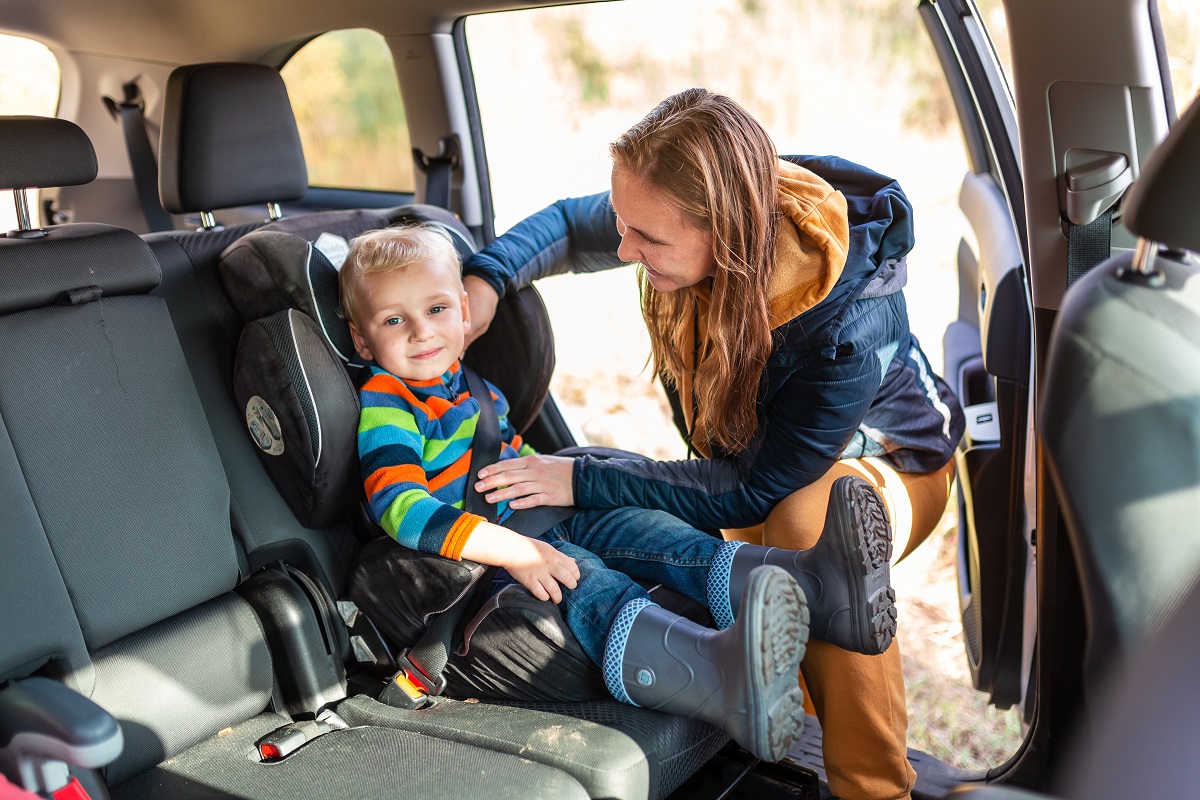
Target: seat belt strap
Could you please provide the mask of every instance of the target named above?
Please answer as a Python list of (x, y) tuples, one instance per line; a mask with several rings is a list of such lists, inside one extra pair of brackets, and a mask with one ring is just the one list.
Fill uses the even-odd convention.
[[(406, 676), (431, 695), (440, 695), (446, 684), (444, 670), (466, 623), (483, 603), (489, 588), (499, 568), (490, 565), (453, 604), (435, 616), (417, 642), (402, 652), (398, 659)], [(498, 414), (490, 390), (482, 378), (464, 363), (462, 368), (470, 395), (478, 401), (480, 408), (473, 444), (469, 477), (464, 502), (464, 510), (484, 517), (490, 522), (496, 522), (496, 507), (474, 489), (475, 477), (482, 468), (498, 460), (501, 450), (501, 443)], [(535, 537), (573, 515), (577, 508), (541, 507), (516, 512), (506, 520), (506, 525), (528, 536)]]
[(1090, 270), (1110, 256), (1111, 248), (1112, 210), (1110, 209), (1090, 223), (1083, 225), (1068, 224), (1068, 287), (1073, 285)]
[(439, 140), (439, 153), (435, 156), (428, 156), (419, 148), (413, 148), (412, 152), (415, 165), (426, 175), (425, 203), (446, 209), (450, 209), (451, 180), (453, 171), (460, 164), (458, 141), (456, 136), (450, 135)]
[(144, 218), (150, 232), (173, 230), (174, 225), (171, 217), (161, 205), (158, 194), (158, 167), (148, 134), (144, 114), (145, 102), (141, 94), (140, 88), (135, 80), (123, 85), (124, 99), (120, 104), (107, 97), (103, 98), (111, 114), (120, 118), (136, 191)]

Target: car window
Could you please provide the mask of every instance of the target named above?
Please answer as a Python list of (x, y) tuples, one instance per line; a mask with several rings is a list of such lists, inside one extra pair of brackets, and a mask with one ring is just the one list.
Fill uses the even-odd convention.
[(309, 185), (322, 187), (407, 192), (414, 190), (411, 148), (405, 112), (391, 53), (383, 36), (371, 30), (355, 29), (329, 32), (314, 39), (293, 55), (281, 70), (297, 120), (308, 169)]
[[(60, 68), (54, 56), (45, 45), (26, 38), (0, 34), (0, 115), (22, 115), (55, 116), (58, 104), (61, 81)], [(8, 230), (16, 227), (16, 215), (11, 191), (2, 191), (0, 195), (0, 230)], [(37, 218), (38, 211), (37, 190), (30, 190), (27, 194), (32, 214)]]
[[(939, 369), (941, 334), (957, 311), (955, 254), (966, 227), (957, 206), (957, 193), (968, 168), (950, 94), (915, 5), (882, 0), (796, 3), (773, 0), (628, 0), (624, 3), (535, 9), (469, 17), (464, 29), (475, 78), (498, 233), (557, 199), (607, 190), (611, 166), (606, 146), (669, 94), (698, 85), (733, 97), (763, 123), (782, 153), (836, 154), (897, 178), (916, 208), (917, 247), (912, 251), (906, 294), (914, 331)], [(553, 320), (558, 358), (552, 388), (561, 411), (593, 443), (634, 449), (659, 458), (685, 458), (662, 395), (643, 368), (649, 351), (633, 269), (557, 278), (538, 283)], [(939, 580), (905, 592), (921, 609), (906, 604), (901, 633), (937, 643), (936, 648), (901, 642), (910, 675), (910, 744), (959, 767), (978, 768), (1003, 763), (1022, 739), (1018, 712), (990, 709), (967, 677), (952, 566), (955, 516), (952, 510), (928, 543), (896, 571)]]
[(974, 4), (978, 12), (978, 17), (981, 21), (991, 43), (993, 52), (1000, 66), (1006, 82), (1011, 88), (1012, 62), (1007, 21), (1002, 0), (974, 0)]
[(1200, 6), (1193, 0), (1158, 0), (1158, 4), (1168, 56), (1168, 60), (1177, 112), (1180, 116), (1200, 91)]

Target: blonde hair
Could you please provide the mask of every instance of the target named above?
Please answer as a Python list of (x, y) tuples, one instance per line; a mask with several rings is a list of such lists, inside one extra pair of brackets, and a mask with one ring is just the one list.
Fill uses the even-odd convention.
[(452, 266), (461, 282), (461, 264), (459, 256), (448, 233), (439, 225), (431, 223), (413, 223), (363, 233), (351, 241), (349, 252), (339, 273), (339, 284), (342, 314), (347, 319), (361, 325), (357, 315), (361, 309), (361, 276), (383, 274), (405, 271), (411, 264), (435, 261)]
[[(695, 226), (712, 233), (712, 254), (716, 264), (707, 319), (707, 342), (702, 352), (693, 353), (690, 363), (695, 409), (693, 439), (715, 443), (730, 454), (746, 448), (757, 427), (757, 388), (772, 346), (768, 309), (768, 287), (773, 265), (777, 225), (778, 155), (772, 140), (758, 122), (731, 99), (696, 87), (671, 96), (609, 146), (615, 169), (634, 174), (660, 189)], [(643, 270), (639, 274), (644, 318), (651, 337), (651, 360), (655, 371), (676, 387), (688, 365), (682, 352), (692, 337), (697, 302), (694, 291), (657, 292), (650, 284)]]

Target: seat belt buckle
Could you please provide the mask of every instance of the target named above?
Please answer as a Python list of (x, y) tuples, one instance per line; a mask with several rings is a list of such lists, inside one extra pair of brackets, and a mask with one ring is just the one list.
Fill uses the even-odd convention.
[(426, 670), (411, 658), (412, 647), (403, 650), (397, 657), (397, 662), (401, 668), (400, 672), (405, 674), (408, 680), (419, 687), (426, 694), (432, 696), (440, 696), (446, 688), (447, 683), (444, 672), (436, 677), (431, 677)]
[(91, 800), (90, 796), (76, 778), (72, 776), (67, 784), (51, 793), (54, 800)]
[(405, 669), (401, 669), (392, 676), (378, 698), (380, 702), (393, 707), (411, 710), (415, 710), (425, 707), (433, 702), (431, 697), (421, 685), (411, 679)]

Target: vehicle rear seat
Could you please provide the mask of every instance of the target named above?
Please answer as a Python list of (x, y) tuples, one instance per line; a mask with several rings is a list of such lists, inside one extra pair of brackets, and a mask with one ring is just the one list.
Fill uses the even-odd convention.
[[(516, 798), (540, 793), (586, 798), (583, 788), (563, 772), (513, 756), (397, 729), (365, 726), (321, 735), (282, 762), (266, 765), (247, 758), (258, 738), (288, 722), (280, 692), (292, 667), (276, 660), (266, 630), (313, 612), (303, 606), (256, 609), (238, 592), (238, 559), (229, 521), (229, 492), (219, 457), (163, 301), (147, 294), (159, 281), (159, 268), (147, 245), (128, 230), (81, 223), (51, 228), (43, 235), (0, 238), (0, 517), (3, 521), (0, 596), (0, 701), (31, 674), (59, 679), (121, 720), (125, 750), (106, 770), (103, 783), (85, 774), (93, 798), (123, 798), (236, 797), (240, 798), (441, 796), (446, 786), (487, 786), (487, 793)], [(96, 176), (95, 154), (81, 130), (62, 119), (0, 118), (0, 186), (25, 188), (85, 183)], [(0, 740), (3, 756), (20, 743)], [(245, 594), (257, 577), (239, 587)]]
[[(171, 334), (162, 301), (142, 294), (158, 277), (144, 245), (126, 231), (92, 225), (56, 228), (41, 242), (5, 241), (0, 295), (19, 304), (0, 307), (4, 320), (104, 313), (66, 346), (71, 360), (50, 347), (49, 362), (83, 360), (99, 372), (49, 407), (85, 409), (64, 426), (36, 426), (32, 419), (46, 404), (30, 400), (63, 388), (45, 373), (33, 382), (7, 379), (0, 395), (0, 416), (12, 437), (13, 459), (3, 467), (5, 512), (22, 533), (6, 544), (5, 606), (21, 616), (4, 615), (6, 631), (17, 645), (0, 663), (0, 680), (49, 673), (100, 702), (124, 723), (130, 747), (108, 774), (117, 796), (175, 796), (225, 754), (236, 754), (238, 769), (222, 767), (221, 787), (257, 766), (243, 757), (257, 736), (288, 720), (263, 708), (286, 705), (274, 686), (297, 666), (286, 652), (273, 652), (259, 621), (233, 589), (259, 559), (291, 558), (301, 540), (334, 586), (344, 579), (336, 559), (322, 559), (322, 534), (299, 527), (263, 473), (225, 390), (232, 370), (232, 350), (203, 288), (204, 303), (196, 302), (199, 260), (174, 260), (166, 303), (185, 348)], [(563, 767), (592, 796), (663, 796), (724, 745), (725, 736), (706, 726), (610, 702), (587, 704), (548, 704), (527, 708), (443, 700), (433, 709), (409, 713), (357, 696), (337, 705), (358, 723), (438, 734), (426, 762), (476, 764), (503, 775), (507, 761), (443, 750), (452, 740)], [(154, 252), (199, 253), (210, 247), (217, 233), (178, 233), (147, 237)], [(31, 301), (17, 287), (30, 279), (23, 263), (65, 263), (62, 281), (40, 284)], [(231, 484), (240, 503), (252, 503), (276, 533), (241, 529), (252, 522), (231, 513), (242, 547), (230, 536)], [(84, 506), (51, 475), (64, 467), (101, 485)], [(67, 309), (44, 306), (90, 280), (101, 286), (100, 299)], [(0, 373), (23, 374), (48, 349), (28, 348), (0, 365)], [(116, 326), (113, 305), (154, 308), (147, 318)], [(128, 397), (140, 398), (153, 414), (137, 415), (127, 410)], [(440, 785), (471, 780), (456, 768), (439, 776)], [(407, 770), (391, 770), (385, 780), (409, 781)], [(296, 614), (298, 607), (268, 608), (262, 614)], [(272, 784), (263, 791), (300, 796)], [(395, 739), (394, 729), (366, 736)], [(344, 222), (355, 213), (337, 213), (333, 222)], [(96, 636), (94, 619), (103, 623), (104, 636)], [(304, 752), (330, 746), (319, 739)], [(221, 726), (233, 732), (208, 739)], [(298, 609), (312, 624), (312, 609)], [(68, 249), (54, 243), (80, 240)], [(560, 779), (549, 772), (547, 787)]]
[[(466, 704), (444, 700), (437, 708), (417, 715), (380, 705), (367, 698), (351, 698), (346, 711), (364, 721), (390, 720), (394, 724), (533, 758), (569, 771), (594, 796), (661, 796), (672, 790), (724, 745), (725, 736), (712, 727), (603, 700), (594, 703), (541, 705), (536, 709), (518, 709), (490, 703)], [(202, 397), (229, 479), (235, 505), (242, 509), (239, 531), (252, 568), (279, 557), (290, 560), (288, 549), (296, 540), (305, 543), (298, 551), (316, 552), (338, 596), (346, 578), (337, 562), (321, 558), (319, 537), (330, 532), (303, 529), (266, 478), (230, 388), (234, 359), (230, 339), (229, 301), (217, 278), (214, 240), (226, 243), (223, 236), (204, 230), (146, 236), (156, 254), (170, 254), (174, 248), (190, 250), (190, 265), (169, 257), (162, 288)], [(168, 86), (168, 111), (174, 115), (163, 124), (163, 147), (176, 153), (162, 160), (187, 166), (163, 170), (162, 196), (174, 213), (191, 212), (236, 204), (266, 203), (281, 180), (274, 174), (269, 185), (257, 185), (251, 164), (266, 160), (265, 150), (287, 148), (290, 137), (222, 136), (233, 145), (193, 150), (201, 135), (219, 125), (241, 125), (248, 115), (285, 115), (291, 128), (295, 123), (279, 73), (256, 65), (201, 65), (177, 70)], [(311, 242), (326, 231), (347, 237), (384, 225), (405, 209), (324, 212), (267, 223), (257, 230), (285, 231)], [(211, 168), (238, 182), (238, 193), (191, 193), (184, 204), (182, 188), (166, 184), (170, 179), (195, 187), (190, 177)], [(239, 114), (228, 114), (231, 102), (216, 102), (210, 95), (247, 96), (242, 81), (257, 86), (253, 102), (232, 103)], [(197, 85), (204, 88), (199, 108), (222, 109), (215, 122), (190, 111)], [(300, 173), (287, 186), (305, 182), (301, 154), (284, 162), (300, 164)], [(213, 161), (245, 163), (245, 170), (218, 166)], [(258, 518), (247, 518), (245, 507), (260, 511)]]

